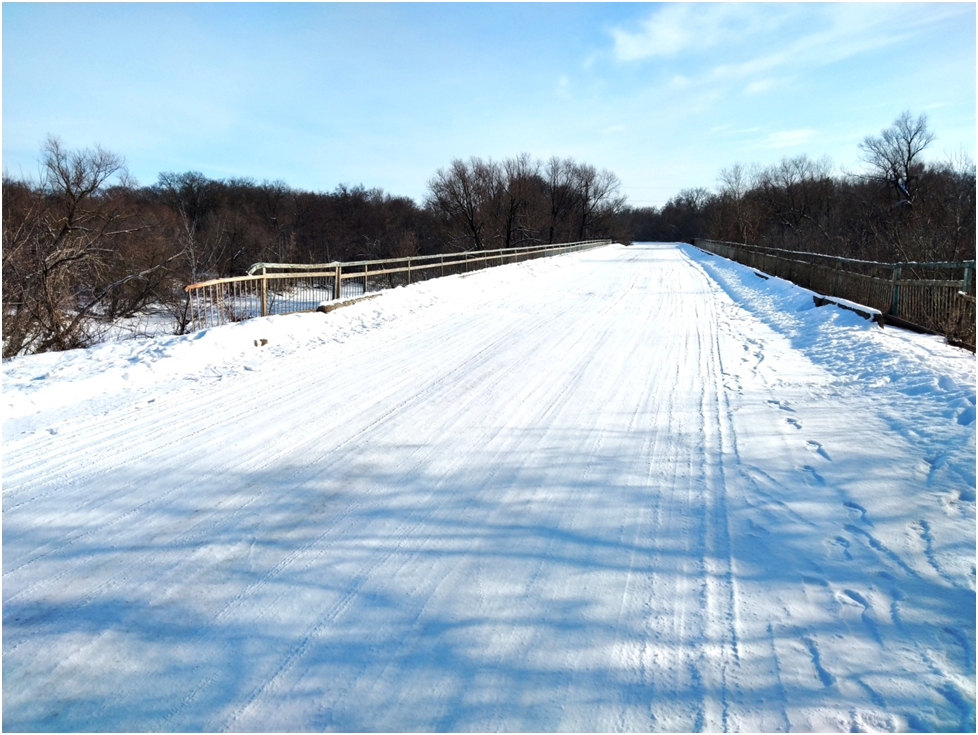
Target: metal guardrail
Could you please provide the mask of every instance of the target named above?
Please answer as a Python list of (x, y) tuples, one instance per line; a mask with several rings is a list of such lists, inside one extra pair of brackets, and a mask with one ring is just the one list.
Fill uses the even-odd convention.
[(949, 343), (975, 351), (975, 261), (886, 263), (695, 238), (692, 244), (704, 250), (787, 280), (824, 295), (842, 298), (880, 310), (886, 323), (943, 335)]
[(459, 253), (377, 260), (306, 264), (257, 263), (248, 268), (248, 275), (208, 280), (185, 287), (189, 299), (191, 331), (263, 316), (316, 310), (321, 304), (359, 297), (365, 294), (438, 277), (463, 273), (500, 265), (601, 247), (611, 243), (610, 238), (549, 245), (540, 245), (488, 251), (467, 251)]

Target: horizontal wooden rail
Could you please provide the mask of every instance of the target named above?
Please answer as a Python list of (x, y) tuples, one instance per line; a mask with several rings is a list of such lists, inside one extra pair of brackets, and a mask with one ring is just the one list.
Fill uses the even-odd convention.
[(261, 316), (314, 310), (324, 302), (357, 297), (367, 293), (431, 278), (467, 272), (487, 267), (596, 248), (610, 244), (611, 240), (603, 239), (548, 245), (538, 245), (488, 251), (465, 251), (456, 253), (374, 260), (309, 264), (256, 263), (248, 269), (248, 275), (212, 279), (188, 285), (185, 289), (190, 303), (191, 329), (195, 330)]
[(292, 271), (311, 270), (331, 270), (340, 264), (344, 268), (382, 264), (412, 263), (431, 261), (448, 263), (464, 260), (493, 259), (502, 256), (508, 257), (529, 252), (542, 252), (587, 246), (591, 247), (610, 244), (611, 240), (602, 239), (567, 243), (545, 244), (490, 250), (461, 251), (453, 253), (411, 256), (389, 259), (381, 259), (311, 264), (257, 263), (250, 266), (245, 273), (252, 276), (259, 271), (275, 269)]

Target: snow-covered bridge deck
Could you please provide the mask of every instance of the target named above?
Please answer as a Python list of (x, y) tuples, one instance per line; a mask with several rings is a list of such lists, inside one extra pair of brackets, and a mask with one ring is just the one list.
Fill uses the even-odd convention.
[(620, 246), (419, 284), (333, 313), (275, 317), (175, 338), (10, 361), (3, 366), (3, 723), (6, 730), (726, 730), (975, 729), (975, 359), (932, 338), (880, 329), (847, 311), (815, 307), (806, 293), (683, 245)]

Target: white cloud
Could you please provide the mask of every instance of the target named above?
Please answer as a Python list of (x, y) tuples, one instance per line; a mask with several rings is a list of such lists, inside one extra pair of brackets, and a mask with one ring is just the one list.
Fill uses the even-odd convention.
[(763, 30), (772, 31), (781, 21), (775, 6), (762, 6), (734, 3), (708, 4), (685, 3), (666, 5), (657, 10), (635, 30), (612, 29), (615, 56), (621, 61), (632, 61), (655, 57), (672, 57), (691, 50), (695, 51), (742, 40), (746, 36)]
[(702, 66), (683, 66), (682, 71), (672, 70), (672, 89), (735, 84), (748, 96), (765, 92), (800, 74), (877, 50), (895, 47), (936, 24), (968, 15), (953, 5), (936, 5), (873, 3), (818, 3), (794, 5), (737, 3), (687, 3), (663, 5), (634, 27), (611, 29), (614, 56), (620, 61), (632, 62), (652, 59), (701, 62)]
[(758, 44), (758, 48), (773, 46), (774, 50), (754, 56), (749, 54), (745, 60), (715, 66), (709, 76), (709, 80), (751, 80), (751, 84), (766, 81), (753, 78), (759, 75), (769, 76), (780, 69), (807, 70), (844, 61), (859, 55), (904, 43), (930, 26), (959, 15), (959, 8), (933, 4), (847, 3), (814, 3), (801, 6), (799, 20), (807, 29), (787, 44), (773, 43)]

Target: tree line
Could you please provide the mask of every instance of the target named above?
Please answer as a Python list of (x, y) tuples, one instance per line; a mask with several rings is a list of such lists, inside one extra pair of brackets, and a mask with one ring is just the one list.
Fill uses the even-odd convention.
[(525, 154), (499, 162), (477, 158), (454, 161), (431, 178), (424, 203), (359, 186), (340, 185), (330, 193), (301, 191), (280, 181), (259, 183), (249, 179), (213, 180), (197, 172), (161, 173), (154, 185), (140, 187), (131, 179), (120, 156), (100, 147), (71, 151), (53, 136), (43, 146), (39, 181), (3, 177), (3, 356), (83, 347), (98, 342), (113, 323), (151, 308), (170, 321), (174, 334), (187, 330), (189, 315), (184, 285), (211, 278), (240, 275), (255, 262), (316, 263), (402, 257), (568, 241), (609, 235), (624, 203), (617, 176), (571, 159), (534, 160)]
[(858, 146), (863, 169), (862, 173), (834, 173), (829, 159), (814, 160), (806, 156), (787, 157), (770, 166), (736, 164), (720, 172), (715, 193), (703, 188), (684, 189), (660, 208), (629, 209), (621, 214), (629, 220), (625, 228), (637, 240), (687, 240), (698, 237), (883, 262), (927, 262), (975, 260), (976, 182), (974, 161), (962, 154), (937, 162), (924, 162), (923, 153), (936, 140), (924, 114), (916, 117), (905, 111), (882, 134), (867, 136)]
[(199, 172), (161, 173), (154, 184), (140, 187), (127, 172), (123, 158), (100, 147), (72, 151), (53, 136), (42, 147), (38, 180), (3, 176), (3, 356), (83, 347), (100, 341), (113, 322), (151, 309), (167, 320), (175, 334), (187, 330), (189, 313), (184, 285), (210, 278), (240, 275), (255, 262), (320, 263), (494, 249), (607, 237), (620, 241), (687, 241), (699, 237), (881, 261), (934, 261), (975, 259), (975, 166), (967, 157), (935, 163), (923, 161), (923, 153), (935, 140), (925, 118), (905, 112), (878, 136), (867, 136), (859, 145), (863, 173), (835, 173), (830, 162), (797, 155), (765, 167), (739, 164), (720, 171), (717, 190), (684, 189), (661, 207), (629, 207), (616, 174), (567, 157), (538, 161), (526, 153), (500, 161), (475, 157), (454, 160), (430, 178), (423, 202), (364, 187), (341, 185), (329, 193), (297, 190), (282, 182), (208, 178)]

